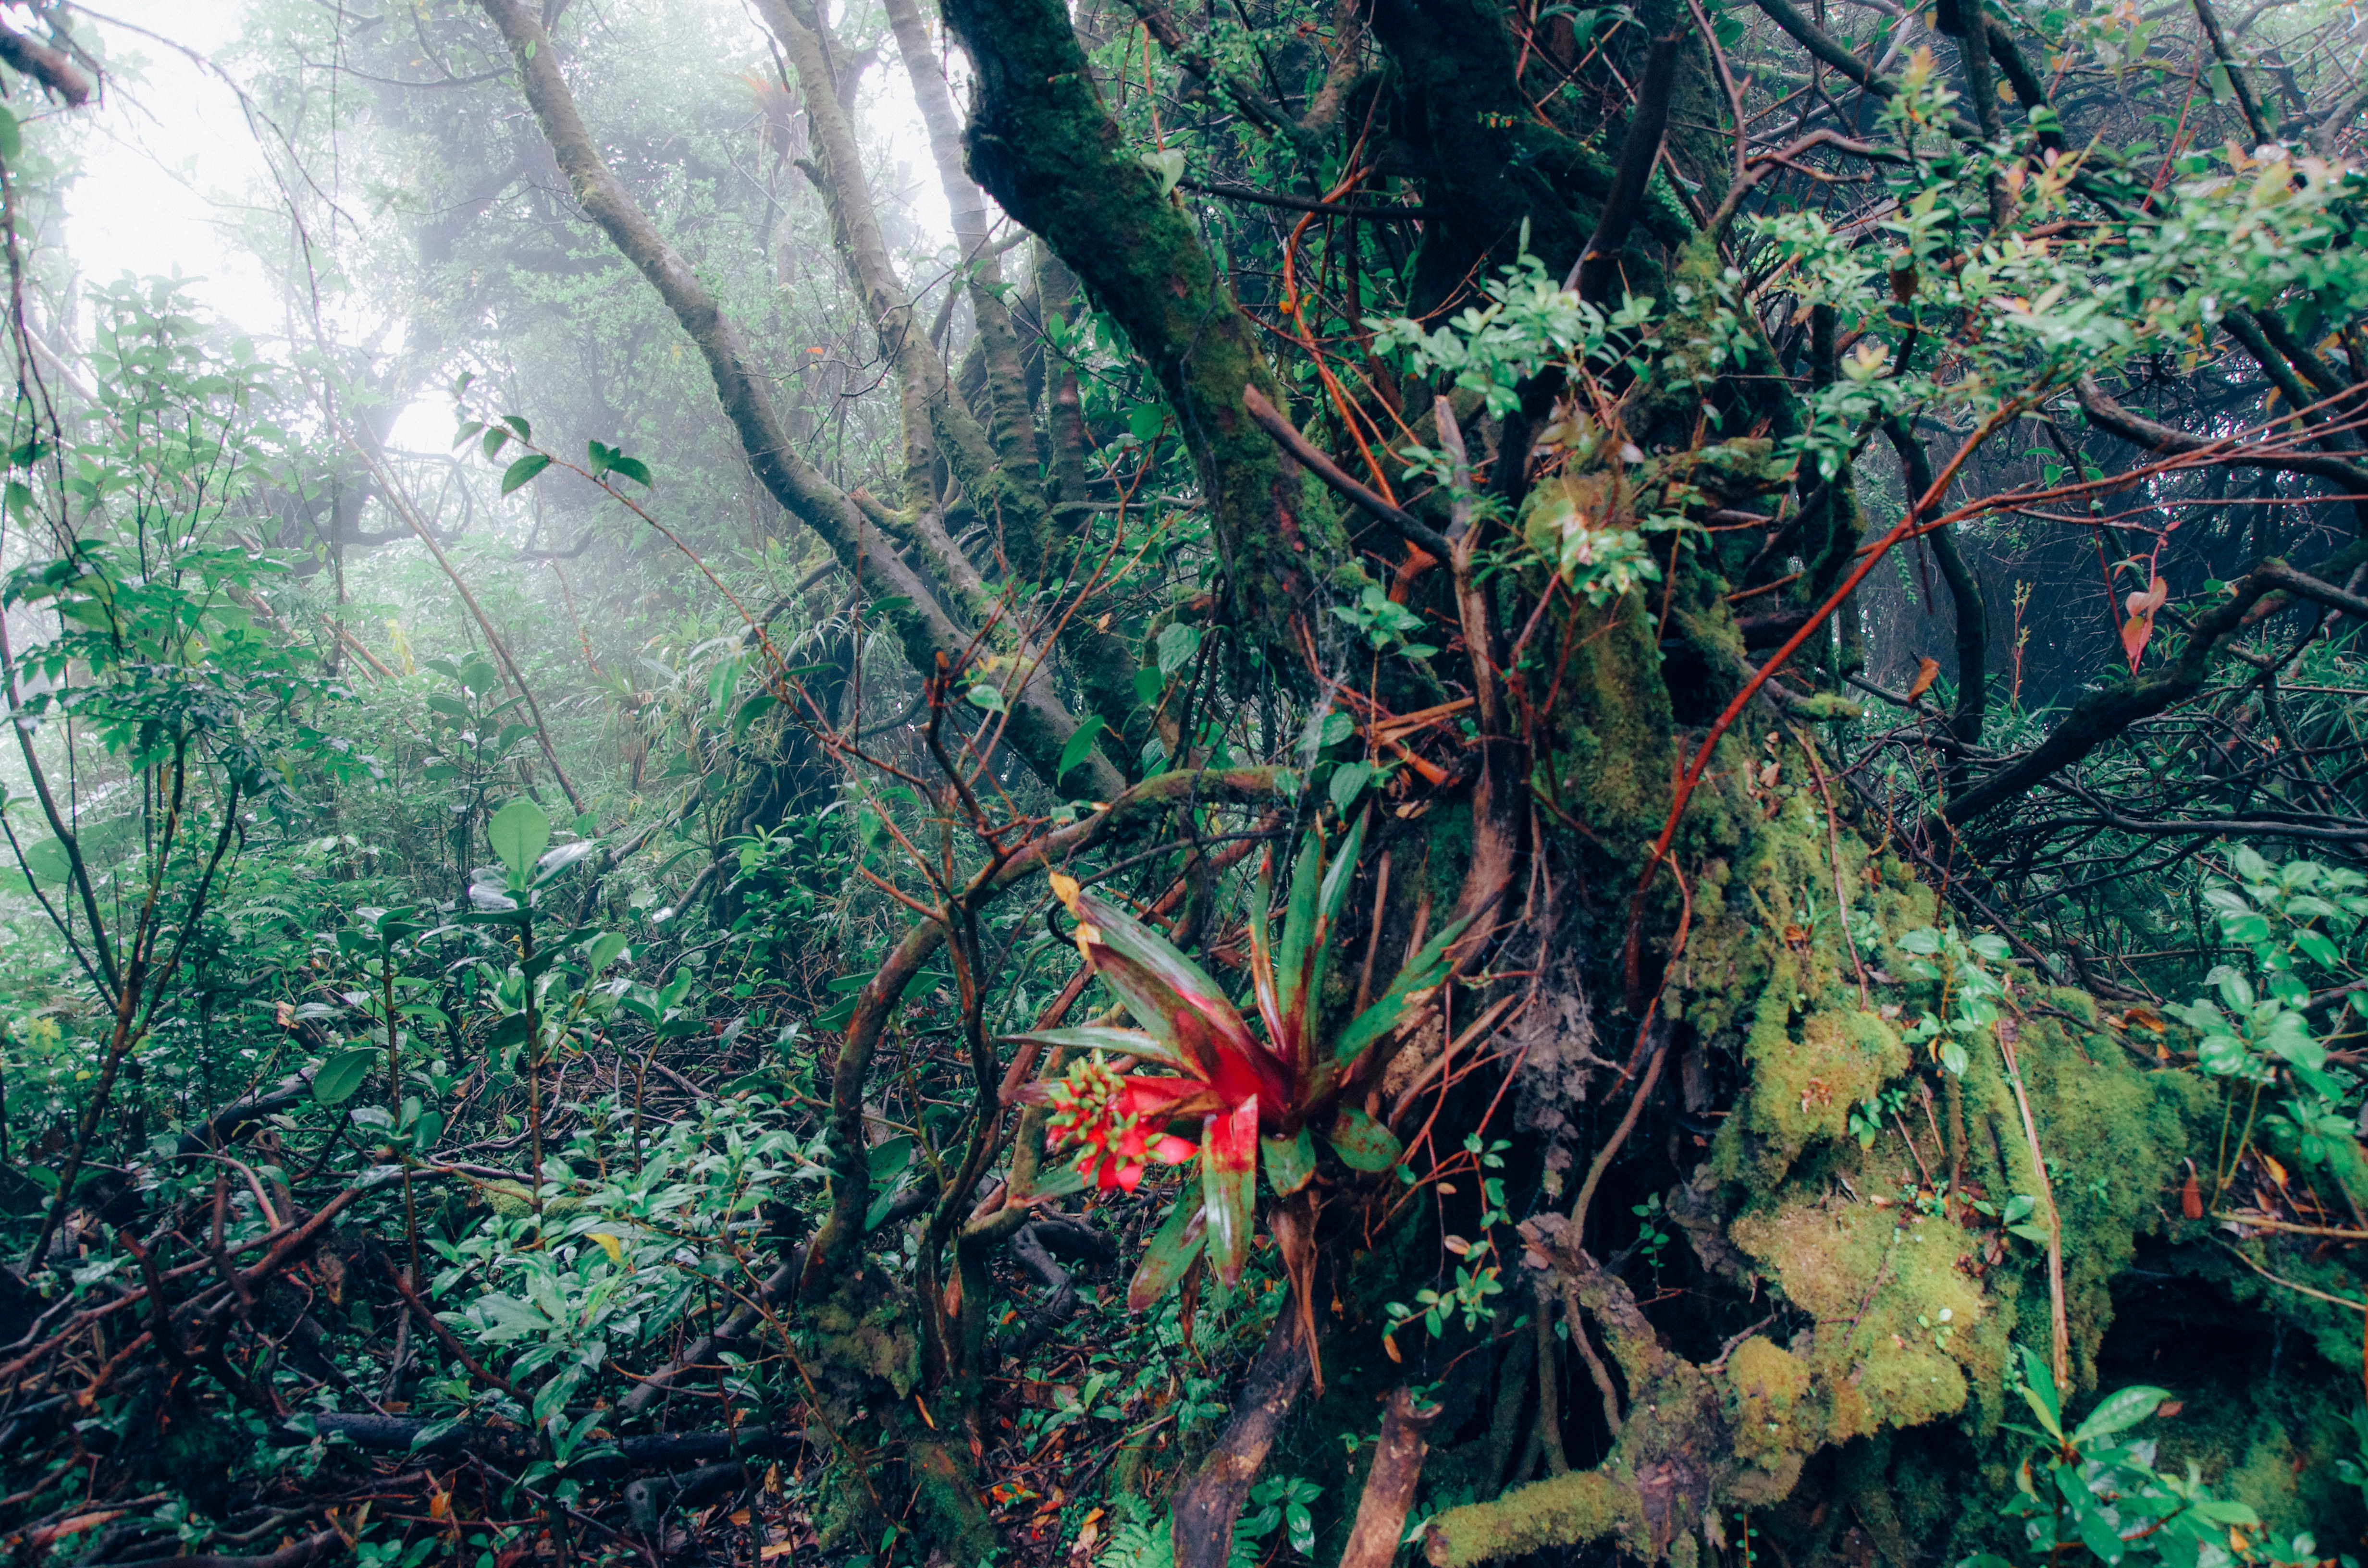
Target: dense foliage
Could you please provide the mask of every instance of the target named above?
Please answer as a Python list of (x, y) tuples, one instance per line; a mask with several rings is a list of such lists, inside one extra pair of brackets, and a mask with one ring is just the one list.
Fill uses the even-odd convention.
[(273, 336), (212, 321), (186, 280), (85, 278), (63, 238), (81, 163), (159, 42), (63, 2), (0, 14), (0, 169), (15, 376), (0, 530), (0, 671), (16, 741), (0, 774), (0, 1544), (24, 1563), (1013, 1562), (1099, 1568), (1612, 1563), (2288, 1568), (2368, 1559), (2368, 38), (2350, 6), (1744, 0), (757, 0), (746, 6), (464, 0), (248, 0), (220, 59), (273, 170), (233, 226), (285, 296)]

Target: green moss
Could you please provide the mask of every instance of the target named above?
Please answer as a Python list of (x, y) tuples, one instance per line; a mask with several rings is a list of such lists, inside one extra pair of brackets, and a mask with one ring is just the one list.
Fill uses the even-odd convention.
[(1674, 724), (1654, 624), (1639, 597), (1629, 596), (1584, 613), (1569, 638), (1570, 656), (1557, 672), (1531, 674), (1532, 700), (1543, 698), (1541, 685), (1558, 676), (1559, 695), (1550, 756), (1540, 768), (1534, 786), (1567, 819), (1581, 824), (1599, 844), (1627, 853), (1657, 835), (1668, 812), (1675, 760)]
[(1754, 1335), (1736, 1347), (1728, 1359), (1725, 1381), (1729, 1418), (1733, 1427), (1734, 1450), (1738, 1457), (1774, 1471), (1798, 1454), (1797, 1418), (1811, 1391), (1813, 1370), (1806, 1362), (1764, 1337)]
[[(533, 1213), (532, 1195), (523, 1183), (497, 1180), (483, 1183), (481, 1190), (495, 1213), (507, 1219), (520, 1218)], [(580, 1211), (585, 1205), (580, 1199), (565, 1196), (547, 1198), (543, 1206), (544, 1218), (550, 1220)]]
[(2003, 1346), (1979, 1332), (1989, 1304), (1978, 1285), (1957, 1265), (1975, 1249), (1975, 1239), (1948, 1220), (1838, 1197), (1773, 1206), (1741, 1217), (1730, 1228), (1730, 1238), (1762, 1266), (1789, 1299), (1817, 1324), (1793, 1349), (1812, 1377), (1810, 1396), (1803, 1401), (1793, 1446), (1804, 1449), (1956, 1414), (1966, 1403), (1969, 1379), (1994, 1382), (2003, 1369)]
[(1492, 1502), (1445, 1510), (1431, 1521), (1427, 1533), (1427, 1555), (1436, 1568), (1456, 1568), (1524, 1554), (1547, 1548), (1615, 1538), (1640, 1556), (1649, 1548), (1641, 1498), (1631, 1481), (1601, 1471), (1574, 1472), (1513, 1489)]

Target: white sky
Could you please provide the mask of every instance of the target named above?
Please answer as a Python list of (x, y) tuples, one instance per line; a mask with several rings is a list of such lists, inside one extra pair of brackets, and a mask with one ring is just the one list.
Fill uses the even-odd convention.
[[(279, 324), (283, 314), (267, 276), (241, 249), (226, 243), (215, 223), (217, 205), (267, 187), (267, 166), (230, 85), (165, 43), (99, 23), (112, 59), (138, 61), (139, 81), (114, 80), (104, 107), (79, 114), (86, 146), (82, 173), (68, 195), (65, 243), (86, 278), (109, 281), (127, 270), (138, 275), (181, 273), (207, 279), (192, 291), (213, 312), (253, 333), (267, 333)], [(235, 36), (245, 6), (240, 0), (105, 0), (91, 15), (141, 27), (211, 58)]]
[[(64, 243), (87, 279), (107, 282), (124, 273), (202, 277), (191, 292), (209, 312), (260, 337), (277, 336), (285, 325), (284, 310), (265, 270), (221, 231), (216, 221), (225, 205), (272, 199), (269, 165), (229, 83), (172, 47), (175, 43), (211, 59), (236, 38), (245, 8), (245, 0), (103, 0), (84, 14), (105, 37), (108, 56), (120, 63), (136, 62), (138, 80), (114, 80), (104, 106), (78, 112), (85, 147), (83, 171), (68, 195)], [(916, 217), (926, 229), (951, 239), (951, 224), (941, 189), (930, 176), (928, 143), (903, 71), (892, 56), (867, 76), (867, 130), (889, 137), (894, 153), (915, 169)]]

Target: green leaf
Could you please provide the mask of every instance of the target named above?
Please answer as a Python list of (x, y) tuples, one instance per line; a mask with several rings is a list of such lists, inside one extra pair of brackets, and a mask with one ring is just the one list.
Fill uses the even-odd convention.
[(551, 458), (538, 452), (520, 457), (505, 471), (499, 493), (507, 497), (529, 482), (550, 465)]
[(51, 837), (31, 844), (23, 850), (24, 867), (35, 882), (49, 885), (63, 885), (72, 875), (71, 858), (64, 843), (58, 838)]
[(1277, 999), (1285, 1025), (1294, 1039), (1304, 1028), (1308, 992), (1308, 972), (1317, 929), (1317, 916), (1323, 879), (1322, 843), (1319, 832), (1312, 826), (1303, 840), (1287, 898), (1284, 924), (1275, 969)]
[(1418, 994), (1437, 986), (1444, 978), (1448, 968), (1446, 952), (1472, 923), (1469, 916), (1442, 929), (1421, 949), (1400, 971), (1385, 993), (1349, 1025), (1335, 1043), (1333, 1057), (1336, 1066), (1345, 1068), (1365, 1050), (1398, 1025)]
[(742, 669), (742, 659), (737, 656), (719, 660), (711, 669), (708, 679), (708, 704), (711, 713), (721, 714), (736, 690)]
[(374, 1047), (347, 1049), (329, 1057), (316, 1073), (312, 1083), (312, 1092), (316, 1102), (325, 1106), (336, 1105), (352, 1096), (361, 1086), (374, 1064), (382, 1058)]
[(494, 460), (511, 437), (507, 430), (498, 426), (486, 427), (482, 445), (483, 455), (489, 461)]
[(1373, 764), (1362, 760), (1340, 763), (1332, 774), (1327, 790), (1328, 797), (1335, 808), (1345, 815), (1378, 771)]
[(2017, 1346), (2024, 1378), (2023, 1396), (2048, 1434), (2059, 1441), (2063, 1439), (2060, 1400), (2052, 1372), (2047, 1363), (2025, 1346)]
[(1325, 1137), (1346, 1164), (1358, 1170), (1370, 1173), (1385, 1170), (1397, 1164), (1403, 1154), (1403, 1145), (1386, 1127), (1356, 1107), (1343, 1108)]
[(1071, 1028), (1042, 1031), (1003, 1037), (1010, 1042), (1033, 1043), (1057, 1050), (1088, 1050), (1114, 1051), (1151, 1061), (1180, 1073), (1191, 1070), (1185, 1054), (1175, 1046), (1144, 1032), (1105, 1026), (1086, 1026)]
[(1167, 149), (1142, 154), (1140, 160), (1144, 167), (1154, 174), (1158, 182), (1159, 194), (1164, 197), (1173, 191), (1185, 172), (1186, 159), (1184, 153), (1177, 149)]
[(911, 1135), (903, 1135), (884, 1142), (871, 1148), (868, 1153), (868, 1166), (872, 1183), (879, 1184), (888, 1182), (902, 1173), (912, 1162), (916, 1142)]
[(0, 106), (0, 159), (14, 163), (20, 157), (22, 151), (21, 125), (13, 111)]
[(1034, 1198), (1054, 1198), (1064, 1197), (1083, 1190), (1087, 1181), (1084, 1173), (1078, 1169), (1074, 1159), (1062, 1163), (1049, 1172), (1041, 1172), (1030, 1195)]
[(1098, 715), (1089, 717), (1080, 724), (1064, 744), (1059, 757), (1054, 782), (1079, 765), (1093, 752), (1097, 737), (1107, 726), (1105, 721)]
[(597, 840), (580, 839), (552, 849), (539, 858), (535, 863), (536, 873), (533, 885), (538, 888), (547, 885), (575, 864), (594, 853), (598, 847)]
[(626, 951), (630, 939), (622, 933), (608, 932), (598, 937), (591, 945), (587, 957), (587, 964), (590, 973), (597, 974)]
[(510, 801), (493, 815), (486, 827), (488, 844), (509, 872), (512, 888), (524, 888), (528, 873), (549, 845), (552, 831), (547, 816), (530, 799), (520, 797)]
[(2082, 1541), (2094, 1555), (2111, 1567), (2122, 1560), (2126, 1549), (2112, 1523), (2100, 1511), (2091, 1506), (2078, 1510), (2078, 1532)]
[(632, 479), (646, 489), (653, 485), (652, 471), (640, 460), (621, 455), (612, 455), (609, 464), (609, 471)]
[(2310, 960), (2323, 967), (2332, 969), (2340, 965), (2340, 953), (2335, 943), (2321, 932), (2305, 929), (2295, 932), (2294, 944)]
[(1260, 1142), (1261, 1153), (1268, 1179), (1278, 1195), (1287, 1196), (1303, 1188), (1315, 1173), (1315, 1153), (1312, 1138), (1307, 1129), (1303, 1128), (1290, 1137), (1261, 1137)]
[(734, 716), (734, 729), (735, 737), (744, 733), (750, 724), (779, 704), (779, 699), (770, 691), (758, 691), (740, 704)]
[(1161, 631), (1156, 642), (1156, 662), (1160, 676), (1171, 678), (1190, 663), (1199, 651), (1203, 635), (1199, 628), (1181, 623), (1173, 623)]
[(1188, 1182), (1163, 1223), (1151, 1238), (1128, 1290), (1128, 1308), (1134, 1312), (1142, 1312), (1175, 1287), (1206, 1245), (1207, 1234), (1204, 1211), (1199, 1190)]
[(990, 682), (982, 681), (968, 688), (965, 695), (968, 701), (984, 710), (991, 713), (1003, 714), (1008, 712), (1008, 706), (1000, 690)]
[(2148, 1418), (2170, 1395), (2166, 1390), (2141, 1385), (2123, 1389), (2102, 1401), (2075, 1430), (2071, 1437), (2076, 1445), (2089, 1443), (2129, 1428)]

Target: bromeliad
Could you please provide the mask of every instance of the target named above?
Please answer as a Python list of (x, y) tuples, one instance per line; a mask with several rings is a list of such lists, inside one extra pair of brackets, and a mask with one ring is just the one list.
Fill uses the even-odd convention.
[[(1236, 1281), (1247, 1259), (1256, 1218), (1256, 1176), (1260, 1159), (1281, 1208), (1274, 1228), (1289, 1272), (1304, 1298), (1313, 1258), (1313, 1181), (1318, 1136), (1351, 1168), (1371, 1172), (1393, 1166), (1403, 1152), (1390, 1131), (1359, 1108), (1339, 1103), (1370, 1051), (1423, 1006), (1449, 971), (1447, 952), (1469, 921), (1443, 928), (1412, 957), (1383, 994), (1328, 1041), (1317, 1040), (1315, 1021), (1334, 929), (1355, 870), (1361, 823), (1326, 866), (1318, 833), (1310, 831), (1292, 878), (1278, 952), (1269, 941), (1274, 858), (1263, 864), (1250, 920), (1253, 987), (1266, 1038), (1258, 1039), (1215, 982), (1187, 956), (1113, 902), (1055, 872), (1051, 884), (1078, 925), (1074, 937), (1087, 963), (1143, 1028), (1087, 1027), (1014, 1038), (1087, 1052), (1063, 1077), (1033, 1092), (1056, 1108), (1047, 1132), (1056, 1146), (1076, 1145), (1077, 1171), (1098, 1187), (1133, 1191), (1150, 1163), (1201, 1165), (1152, 1240), (1129, 1290), (1129, 1307), (1141, 1311), (1179, 1280), (1205, 1247), (1223, 1279)], [(1156, 1071), (1120, 1072), (1110, 1055), (1132, 1058)]]

